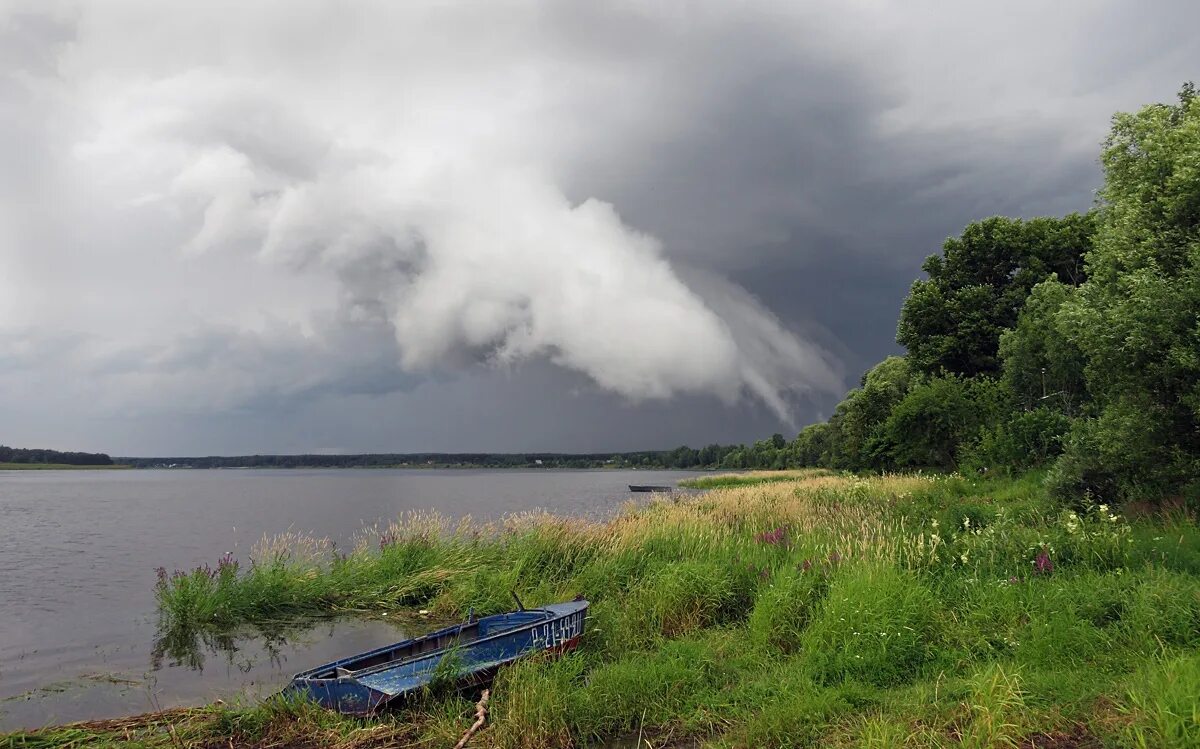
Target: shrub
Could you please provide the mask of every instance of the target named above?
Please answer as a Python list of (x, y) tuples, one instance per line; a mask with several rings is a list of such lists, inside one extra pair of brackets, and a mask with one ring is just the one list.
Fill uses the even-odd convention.
[(1019, 472), (1045, 465), (1062, 453), (1065, 439), (1070, 429), (1071, 421), (1066, 415), (1053, 409), (1043, 407), (1027, 411), (1019, 411), (1010, 414), (997, 424), (983, 430), (978, 440), (972, 443), (965, 449), (962, 461), (965, 469), (1000, 471), (1007, 473)]

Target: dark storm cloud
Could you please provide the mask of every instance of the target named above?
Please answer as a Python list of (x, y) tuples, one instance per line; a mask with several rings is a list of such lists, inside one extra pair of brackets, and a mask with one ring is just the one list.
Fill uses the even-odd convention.
[[(1019, 90), (996, 108), (979, 110), (974, 90), (951, 91), (947, 100), (961, 112), (946, 126), (934, 110), (927, 128), (886, 128), (888, 113), (909, 103), (890, 64), (888, 43), (849, 43), (833, 53), (825, 45), (803, 46), (812, 36), (831, 33), (850, 42), (854, 36), (816, 23), (801, 31), (757, 13), (680, 44), (672, 61), (674, 73), (663, 89), (700, 90), (691, 126), (656, 141), (620, 140), (620, 152), (597, 149), (576, 173), (576, 193), (608, 195), (632, 223), (662, 237), (669, 254), (696, 258), (726, 271), (792, 325), (816, 324), (842, 345), (817, 332), (816, 339), (837, 352), (853, 374), (897, 349), (893, 335), (899, 306), (923, 259), (969, 222), (991, 215), (1058, 215), (1090, 208), (1101, 177), (1096, 159), (1110, 112), (1168, 96), (1188, 74), (1200, 48), (1190, 30), (1200, 14), (1192, 4), (1176, 3), (1145, 17), (1138, 9), (1109, 4), (1062, 20), (1053, 14), (1003, 40), (1013, 53), (1057, 46), (1046, 58), (1060, 60), (1070, 69), (1012, 71), (1007, 83), (1004, 56), (982, 46), (968, 60), (936, 45), (915, 53), (968, 71), (979, 75), (980, 88)], [(1063, 79), (1059, 102), (1049, 100), (1031, 75)], [(945, 79), (907, 80), (908, 88), (947, 86)], [(946, 36), (971, 37), (976, 28), (945, 28)], [(1031, 8), (1013, 8), (1013, 16), (1032, 18)], [(1077, 111), (1063, 113), (1064, 102), (1078, 102)]]
[[(229, 16), (216, 2), (160, 13), (154, 4), (115, 2), (106, 6), (28, 4), (0, 15), (4, 69), (0, 82), (9, 178), (0, 211), (8, 231), (0, 241), (0, 331), (23, 343), (0, 355), (0, 408), (8, 408), (11, 440), (137, 453), (343, 450), (612, 449), (751, 439), (828, 415), (842, 387), (894, 348), (895, 315), (922, 259), (968, 222), (989, 215), (1045, 215), (1087, 209), (1100, 180), (1096, 159), (1110, 113), (1169, 97), (1200, 56), (1192, 32), (1200, 10), (1185, 2), (1140, 9), (1119, 3), (1009, 4), (876, 3), (684, 5), (498, 3), (475, 7), (365, 4), (348, 11), (320, 3), (268, 3)], [(44, 418), (53, 393), (78, 416)], [(591, 280), (619, 279), (606, 294)]]

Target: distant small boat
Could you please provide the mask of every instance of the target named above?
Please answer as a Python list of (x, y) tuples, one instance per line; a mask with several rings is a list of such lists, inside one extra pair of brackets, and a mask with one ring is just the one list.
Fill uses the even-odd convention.
[(629, 485), (628, 489), (632, 492), (664, 492), (669, 493), (673, 491), (673, 487), (669, 486), (649, 485)]
[(454, 676), (461, 683), (480, 683), (493, 674), (498, 667), (534, 653), (546, 651), (562, 652), (576, 648), (584, 629), (588, 601), (581, 599), (527, 610), (518, 602), (519, 610), (475, 619), (469, 615), (466, 623), (442, 629), (429, 634), (333, 662), (297, 674), (283, 694), (306, 696), (326, 708), (350, 715), (369, 716), (391, 702), (421, 689), (433, 680), (443, 659), (450, 657)]

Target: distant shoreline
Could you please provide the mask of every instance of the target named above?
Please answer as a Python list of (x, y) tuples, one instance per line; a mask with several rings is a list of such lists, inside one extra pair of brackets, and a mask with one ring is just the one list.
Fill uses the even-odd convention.
[(627, 471), (631, 470), (705, 472), (717, 470), (711, 467), (693, 467), (685, 468), (648, 465), (542, 465), (532, 464), (510, 465), (494, 465), (462, 463), (346, 465), (315, 464), (275, 465), (194, 465), (189, 464), (137, 465), (132, 464), (86, 465), (39, 463), (0, 463), (0, 471), (93, 470), (199, 470), (203, 471), (230, 470), (280, 471), (293, 470), (411, 470), (415, 471), (438, 470), (548, 470), (556, 471), (579, 470)]
[(94, 465), (78, 464), (43, 463), (22, 463), (0, 462), (0, 470), (127, 470), (132, 469), (132, 466), (123, 464), (98, 464)]

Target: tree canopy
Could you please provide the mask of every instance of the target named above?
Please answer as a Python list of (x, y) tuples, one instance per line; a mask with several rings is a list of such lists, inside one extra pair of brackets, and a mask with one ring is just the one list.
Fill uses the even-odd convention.
[[(889, 358), (870, 370), (835, 410), (828, 422), (805, 427), (784, 451), (791, 464), (863, 470), (921, 467), (1014, 471), (1049, 465), (1048, 484), (1064, 501), (1077, 502), (1156, 498), (1180, 493), (1200, 503), (1200, 101), (1192, 84), (1186, 84), (1174, 104), (1157, 104), (1115, 116), (1101, 156), (1105, 180), (1094, 211), (1057, 218), (1018, 219), (994, 216), (971, 224), (922, 265), (928, 277), (914, 282), (900, 312), (897, 337), (908, 355)], [(735, 451), (740, 461), (750, 453)]]
[(922, 267), (929, 279), (915, 281), (901, 310), (896, 341), (905, 346), (913, 369), (931, 375), (943, 372), (968, 376), (1000, 373), (999, 339), (1002, 332), (1016, 324), (1018, 313), (1033, 286), (1051, 276), (1064, 284), (1077, 285), (1085, 279), (1083, 256), (1091, 249), (1096, 217), (1091, 213), (1055, 218), (1016, 219), (995, 216), (968, 225), (961, 236), (946, 240), (941, 254), (928, 257)]

